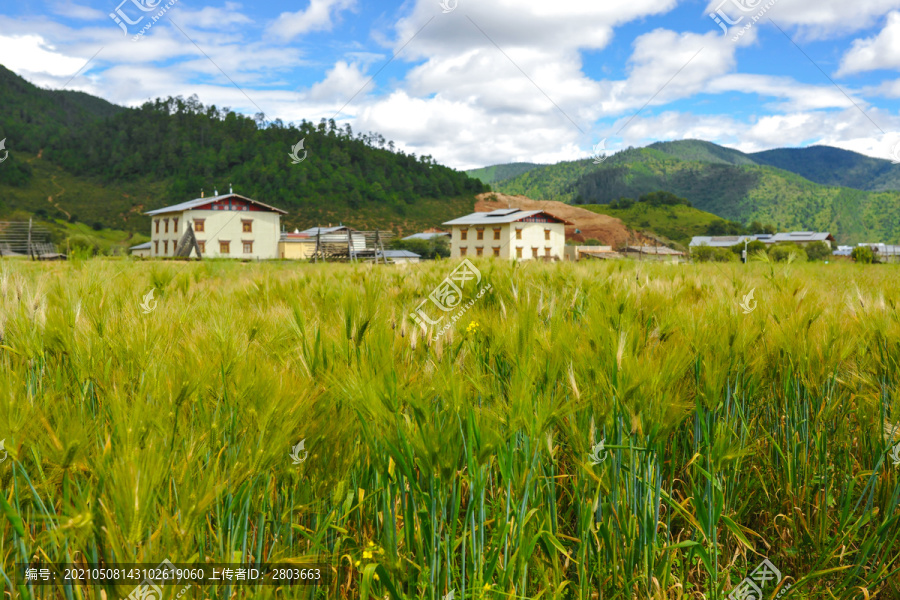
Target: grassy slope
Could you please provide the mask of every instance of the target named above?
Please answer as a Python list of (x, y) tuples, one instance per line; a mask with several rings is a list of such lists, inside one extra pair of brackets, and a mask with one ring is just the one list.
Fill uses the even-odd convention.
[(582, 208), (621, 219), (629, 228), (639, 231), (648, 231), (684, 246), (688, 245), (693, 236), (704, 235), (711, 222), (722, 220), (718, 216), (684, 205), (654, 207), (644, 203), (637, 203), (628, 209), (613, 209), (606, 205), (581, 205)]
[[(671, 191), (690, 200), (696, 208), (729, 219), (747, 223), (754, 220), (773, 224), (781, 230), (829, 230), (841, 242), (881, 241), (895, 243), (900, 241), (900, 192), (868, 192), (847, 188), (821, 186), (793, 173), (768, 166), (746, 165), (736, 166), (723, 159), (717, 163), (682, 160), (672, 156), (662, 148), (654, 147), (625, 151), (615, 155), (599, 166), (583, 161), (544, 167), (497, 185), (499, 192), (524, 194), (539, 199), (560, 199), (571, 201), (579, 196), (587, 202), (604, 204), (620, 197), (637, 197), (645, 193), (662, 189)], [(686, 155), (701, 155), (706, 149), (702, 146), (685, 146)]]

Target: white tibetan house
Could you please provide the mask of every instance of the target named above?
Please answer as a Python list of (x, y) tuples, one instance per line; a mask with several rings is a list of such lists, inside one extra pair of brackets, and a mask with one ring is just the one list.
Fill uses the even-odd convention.
[(189, 224), (192, 228), (203, 258), (274, 259), (279, 257), (278, 246), (281, 234), (281, 216), (288, 212), (237, 194), (229, 194), (203, 197), (145, 213), (152, 218), (150, 257), (170, 257), (175, 255), (176, 248), (187, 230)]
[(492, 257), (510, 260), (562, 260), (564, 256), (566, 221), (541, 210), (525, 210), (511, 208), (484, 212), (477, 212), (443, 223), (451, 229), (451, 258), (472, 257)]

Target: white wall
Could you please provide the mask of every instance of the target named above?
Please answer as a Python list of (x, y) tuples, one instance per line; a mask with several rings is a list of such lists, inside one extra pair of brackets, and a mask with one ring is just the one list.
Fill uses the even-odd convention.
[[(278, 244), (280, 237), (280, 214), (268, 211), (246, 211), (191, 210), (181, 213), (175, 213), (153, 216), (151, 226), (152, 256), (174, 256), (174, 251), (186, 229), (186, 222), (190, 221), (195, 231), (195, 236), (198, 242), (205, 242), (204, 257), (224, 257), (242, 259), (271, 259), (278, 258)], [(230, 241), (229, 254), (220, 254), (220, 241)], [(253, 253), (243, 253), (243, 241), (253, 241)], [(243, 220), (252, 221), (252, 231), (248, 233), (243, 232)], [(204, 231), (196, 231), (195, 219), (204, 219)], [(165, 232), (165, 218), (169, 219), (169, 233)], [(160, 220), (159, 234), (156, 233), (156, 220)], [(174, 225), (174, 218), (178, 218), (177, 230)], [(167, 253), (165, 246), (164, 241), (168, 241)]]
[[(539, 258), (546, 256), (546, 248), (550, 247), (550, 256), (562, 260), (565, 246), (565, 226), (561, 223), (547, 223), (515, 222), (496, 225), (483, 225), (452, 226), (451, 237), (451, 258), (458, 258), (462, 256), (460, 248), (467, 247), (466, 258), (477, 257), (477, 247), (483, 247), (483, 257), (493, 257), (493, 247), (500, 246), (500, 258), (509, 259), (517, 259), (517, 248), (522, 248), (521, 260), (533, 260), (532, 248), (537, 248)], [(477, 240), (477, 230), (481, 226), (484, 230), (484, 239)], [(494, 227), (500, 227), (500, 240), (494, 240)], [(461, 232), (464, 227), (468, 229), (467, 239), (462, 241)], [(522, 239), (516, 239), (516, 229), (522, 229)], [(545, 240), (545, 229), (550, 229), (550, 240)]]

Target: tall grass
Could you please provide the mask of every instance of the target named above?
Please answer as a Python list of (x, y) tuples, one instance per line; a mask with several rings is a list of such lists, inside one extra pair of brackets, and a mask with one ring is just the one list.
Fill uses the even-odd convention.
[[(93, 260), (60, 264), (0, 263), (0, 433), (10, 457), (1, 463), (0, 592), (47, 598), (48, 590), (17, 581), (12, 564), (37, 557), (56, 562), (261, 562), (315, 560), (351, 569), (326, 588), (212, 587), (192, 589), (194, 597), (443, 598), (671, 599), (722, 599), (766, 557), (779, 568), (793, 598), (900, 598), (900, 467), (892, 464), (886, 426), (900, 421), (897, 391), (900, 330), (896, 268), (847, 265), (712, 265), (477, 263), (492, 289), (445, 338), (430, 342), (407, 315), (456, 265), (448, 261), (405, 267), (285, 264), (154, 264)], [(100, 597), (99, 590), (57, 586), (58, 598)], [(289, 459), (291, 448), (304, 438), (309, 457), (298, 466)], [(141, 298), (155, 286), (158, 306), (143, 315)], [(758, 308), (745, 315), (738, 302), (753, 288)], [(598, 465), (589, 456), (601, 440), (607, 449)], [(102, 589), (108, 599), (129, 594), (129, 590)]]

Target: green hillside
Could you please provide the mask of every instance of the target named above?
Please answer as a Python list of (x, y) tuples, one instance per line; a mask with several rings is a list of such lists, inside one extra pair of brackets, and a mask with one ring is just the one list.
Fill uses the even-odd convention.
[[(478, 180), (436, 163), (431, 157), (395, 152), (393, 143), (376, 134), (354, 134), (349, 126), (339, 129), (334, 122), (288, 124), (266, 121), (261, 114), (255, 120), (215, 106), (203, 106), (195, 97), (160, 99), (136, 109), (118, 107), (84, 94), (41, 90), (0, 66), (0, 101), (12, 114), (0, 124), (0, 139), (8, 138), (9, 159), (0, 166), (0, 219), (31, 212), (40, 218), (70, 220), (135, 233), (149, 232), (149, 218), (142, 215), (145, 211), (199, 197), (202, 189), (208, 194), (226, 190), (232, 183), (236, 192), (288, 210), (284, 223), (289, 228), (344, 222), (359, 228), (382, 228), (408, 234), (471, 210), (475, 195), (491, 188)], [(289, 152), (302, 139), (304, 161), (293, 165)]]
[(539, 168), (494, 186), (497, 191), (510, 194), (524, 194), (536, 199), (561, 200), (579, 204), (605, 204), (622, 197), (634, 198), (658, 190), (665, 190), (688, 199), (693, 207), (726, 219), (747, 224), (753, 221), (773, 224), (780, 230), (829, 230), (842, 243), (867, 241), (900, 242), (900, 193), (863, 191), (845, 187), (820, 185), (791, 172), (745, 160), (740, 153), (704, 142), (689, 141), (655, 144), (646, 148), (625, 150), (612, 156), (599, 166), (588, 159)]
[(890, 161), (868, 157), (851, 151), (825, 146), (814, 146), (800, 149), (790, 148), (769, 150), (749, 155), (759, 164), (765, 164), (796, 173), (811, 181), (825, 185), (848, 187), (868, 191), (877, 191), (900, 190), (900, 165), (894, 165)]
[(507, 164), (497, 165), (475, 169), (467, 170), (466, 174), (481, 181), (486, 184), (492, 184), (496, 182), (503, 181), (515, 177), (542, 165), (534, 163), (509, 163)]
[(665, 206), (654, 206), (640, 202), (626, 209), (616, 209), (604, 204), (588, 204), (581, 207), (597, 213), (608, 215), (622, 220), (629, 228), (644, 233), (650, 233), (686, 247), (693, 236), (706, 235), (711, 224), (723, 220), (715, 215), (685, 205)]

